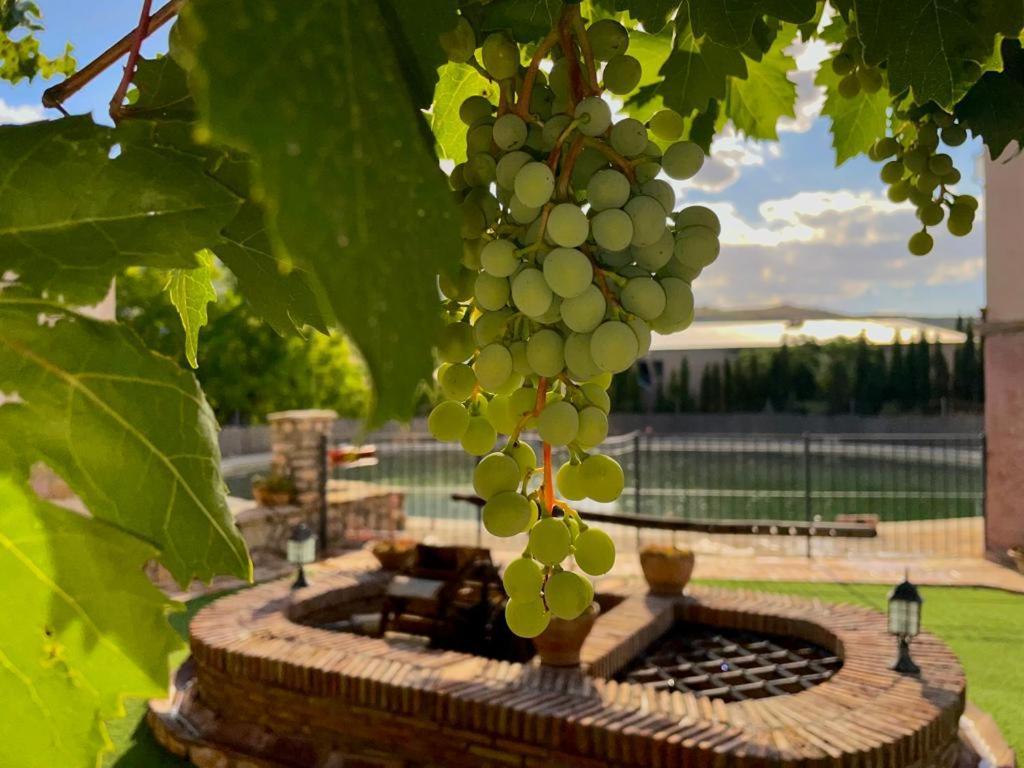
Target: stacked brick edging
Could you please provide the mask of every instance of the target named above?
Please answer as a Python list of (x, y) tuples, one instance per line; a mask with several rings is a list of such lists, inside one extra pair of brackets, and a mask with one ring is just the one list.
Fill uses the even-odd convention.
[[(198, 763), (222, 766), (446, 766), (544, 766), (760, 766), (768, 764), (950, 768), (957, 754), (957, 724), (964, 705), (964, 675), (954, 655), (936, 638), (924, 634), (913, 646), (923, 673), (920, 679), (902, 677), (886, 669), (894, 648), (881, 615), (865, 609), (762, 594), (695, 588), (688, 597), (676, 599), (631, 595), (599, 620), (583, 652), (591, 674), (494, 661), (455, 652), (427, 650), (421, 644), (335, 633), (297, 624), (295, 620), (339, 602), (362, 601), (384, 590), (385, 578), (377, 572), (323, 575), (294, 601), (283, 581), (226, 597), (200, 612), (191, 626), (196, 679), (181, 709), (202, 735), (196, 745), (222, 744), (222, 762)], [(843, 655), (844, 666), (830, 681), (798, 694), (730, 704), (686, 694), (662, 692), (594, 676), (612, 674), (678, 618), (807, 638)], [(150, 719), (161, 740), (174, 740), (174, 722), (154, 711)]]

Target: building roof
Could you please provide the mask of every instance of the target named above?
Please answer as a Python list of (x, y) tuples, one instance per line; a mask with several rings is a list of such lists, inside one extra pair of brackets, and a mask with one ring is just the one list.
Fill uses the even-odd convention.
[(902, 343), (916, 341), (922, 333), (931, 342), (955, 345), (965, 342), (965, 334), (938, 326), (904, 318), (826, 318), (793, 323), (782, 320), (744, 321), (696, 321), (686, 330), (665, 336), (653, 335), (650, 351), (673, 351), (703, 349), (738, 349), (779, 347), (785, 343), (794, 346), (809, 341), (822, 344), (839, 339), (855, 340), (863, 334), (870, 344), (887, 345), (892, 343), (897, 333)]

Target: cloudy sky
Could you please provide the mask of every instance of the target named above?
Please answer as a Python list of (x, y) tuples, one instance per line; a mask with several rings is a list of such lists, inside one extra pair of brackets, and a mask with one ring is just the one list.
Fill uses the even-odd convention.
[[(953, 239), (941, 226), (932, 230), (937, 242), (931, 254), (922, 258), (911, 257), (904, 246), (916, 223), (912, 208), (887, 202), (876, 164), (859, 157), (835, 169), (827, 122), (819, 117), (822, 96), (812, 84), (812, 72), (827, 52), (818, 44), (793, 48), (798, 67), (790, 76), (798, 85), (797, 119), (784, 123), (780, 142), (754, 143), (728, 133), (714, 142), (712, 158), (694, 181), (686, 184), (683, 196), (687, 203), (704, 203), (715, 209), (723, 221), (723, 251), (719, 260), (694, 284), (699, 304), (720, 307), (747, 307), (789, 303), (853, 313), (932, 315), (974, 314), (984, 302), (984, 204), (971, 236)], [(84, 3), (79, 0), (38, 0), (45, 16), (44, 50), (56, 54), (67, 40), (74, 43), (80, 66), (137, 23), (139, 0), (106, 0), (100, 3)], [(32, 121), (44, 116), (38, 100), (46, 82), (12, 86), (0, 82), (0, 123)], [(119, 75), (112, 68), (67, 104), (70, 112), (103, 115)], [(964, 175), (960, 190), (981, 196), (980, 146), (974, 141), (950, 152)], [(144, 53), (154, 54), (166, 49), (166, 29), (147, 42)]]

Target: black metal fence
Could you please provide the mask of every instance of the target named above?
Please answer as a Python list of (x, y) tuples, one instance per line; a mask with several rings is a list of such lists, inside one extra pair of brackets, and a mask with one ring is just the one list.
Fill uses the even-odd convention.
[[(837, 555), (863, 553), (885, 555), (978, 556), (983, 550), (984, 478), (984, 439), (982, 435), (658, 435), (638, 432), (610, 437), (601, 449), (622, 463), (628, 485), (617, 503), (602, 505), (582, 501), (579, 507), (623, 518), (625, 524), (633, 515), (695, 522), (714, 532), (716, 521), (751, 521), (750, 534), (621, 529), (616, 534), (651, 541), (673, 539), (704, 550), (734, 551), (741, 550), (794, 555)], [(428, 436), (404, 435), (377, 442), (377, 464), (334, 471), (335, 479), (360, 480), (386, 485), (404, 493), (408, 527), (417, 533), (443, 540), (494, 543), (480, 529), (476, 507), (451, 500), (454, 493), (470, 493), (474, 460), (456, 445), (438, 443)], [(857, 522), (876, 529), (871, 537), (849, 537), (821, 530), (831, 521)], [(803, 534), (818, 527), (817, 536)], [(556, 465), (565, 459), (556, 452)]]

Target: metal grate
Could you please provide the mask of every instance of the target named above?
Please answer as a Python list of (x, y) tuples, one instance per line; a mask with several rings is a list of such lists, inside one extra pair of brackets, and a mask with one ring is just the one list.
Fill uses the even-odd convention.
[(808, 689), (827, 680), (841, 668), (842, 660), (824, 648), (803, 640), (695, 624), (679, 623), (649, 647), (645, 653), (616, 676), (618, 680), (645, 685), (658, 690), (674, 690), (726, 701), (738, 701), (790, 694)]

